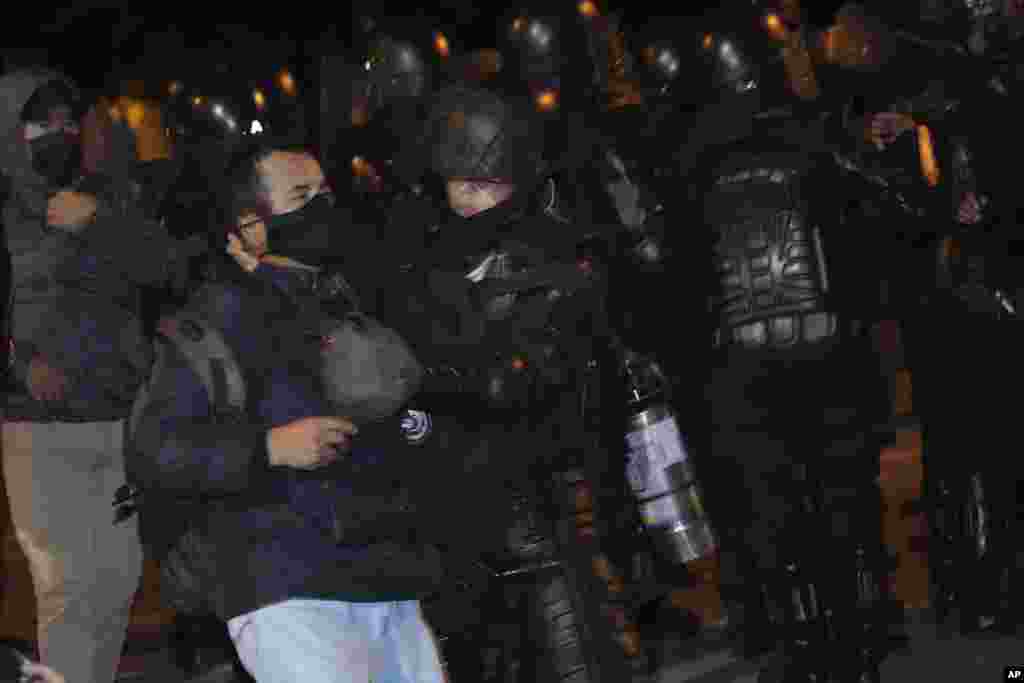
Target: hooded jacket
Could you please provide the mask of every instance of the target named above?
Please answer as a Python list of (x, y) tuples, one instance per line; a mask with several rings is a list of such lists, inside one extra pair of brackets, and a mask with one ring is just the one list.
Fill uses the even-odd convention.
[[(0, 76), (0, 169), (8, 189), (2, 215), (11, 262), (11, 279), (6, 322), (8, 335), (13, 341), (10, 360), (9, 385), (5, 398), (5, 420), (38, 422), (57, 421), (78, 422), (118, 420), (127, 416), (136, 391), (149, 369), (152, 351), (142, 332), (139, 316), (140, 287), (165, 283), (180, 251), (157, 223), (145, 220), (139, 206), (141, 187), (126, 172), (134, 163), (110, 164), (104, 168), (119, 175), (96, 174), (79, 178), (68, 188), (93, 195), (99, 203), (94, 221), (80, 229), (65, 229), (46, 226), (47, 198), (60, 188), (53, 188), (33, 169), (29, 148), (22, 135), (21, 109), (40, 87), (55, 80), (69, 81), (59, 73), (43, 70), (23, 70)], [(38, 403), (28, 394), (26, 382), (29, 363), (36, 354), (64, 372), (70, 382), (63, 401)], [(116, 150), (129, 157), (135, 150)]]

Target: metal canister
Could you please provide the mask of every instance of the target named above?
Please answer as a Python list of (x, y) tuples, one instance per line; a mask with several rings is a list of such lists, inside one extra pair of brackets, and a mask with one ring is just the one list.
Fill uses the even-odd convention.
[(658, 402), (641, 409), (629, 418), (626, 437), (627, 453), (627, 474), (631, 488), (637, 500), (645, 526), (662, 556), (675, 563), (687, 563), (710, 555), (716, 547), (716, 540), (702, 501), (701, 490), (674, 415), (668, 404)]

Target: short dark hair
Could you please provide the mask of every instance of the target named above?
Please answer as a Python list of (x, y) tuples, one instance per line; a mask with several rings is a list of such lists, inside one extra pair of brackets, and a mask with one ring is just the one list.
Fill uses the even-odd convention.
[(237, 221), (240, 216), (247, 214), (254, 214), (265, 219), (271, 214), (267, 196), (267, 189), (258, 165), (275, 152), (291, 152), (312, 154), (310, 150), (290, 139), (259, 136), (242, 142), (230, 155), (225, 173), (221, 204), (226, 232), (234, 232), (237, 228)]

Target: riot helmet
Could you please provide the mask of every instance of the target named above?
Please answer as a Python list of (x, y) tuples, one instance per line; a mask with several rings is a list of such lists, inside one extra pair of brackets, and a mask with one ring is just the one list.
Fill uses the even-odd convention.
[[(618, 75), (619, 58), (629, 61), (618, 42), (618, 17), (602, 15), (593, 2), (580, 2), (576, 11), (558, 14), (517, 11), (506, 12), (500, 19), (497, 46), (503, 58), (503, 68), (497, 84), (508, 94), (527, 94), (533, 99), (535, 108), (546, 118), (556, 117), (560, 110), (587, 107), (594, 103), (594, 97), (606, 93), (613, 88), (611, 81)], [(567, 98), (578, 101), (571, 103), (561, 101)]]
[(498, 180), (517, 186), (529, 185), (536, 181), (542, 169), (543, 149), (543, 133), (531, 103), (523, 98), (503, 97), (485, 89), (458, 85), (445, 88), (436, 96), (428, 116), (427, 145), (430, 151), (431, 169), (444, 179)]
[(788, 23), (779, 12), (759, 11), (734, 13), (726, 22), (724, 17), (705, 17), (703, 29), (696, 37), (696, 47), (712, 90), (722, 96), (758, 96), (770, 101), (780, 98), (789, 99), (792, 94), (803, 100), (813, 100), (819, 95), (819, 89), (810, 53), (809, 39), (802, 26)]
[(226, 91), (222, 89), (191, 88), (180, 92), (165, 103), (165, 125), (174, 156), (179, 159), (201, 156), (207, 162), (226, 157), (235, 144), (252, 131), (263, 132), (264, 127), (257, 117), (256, 107), (248, 93)]
[(391, 19), (386, 27), (364, 18), (362, 34), (356, 40), (364, 45), (357, 71), (352, 77), (349, 93), (339, 93), (339, 101), (349, 99), (351, 103), (349, 117), (351, 128), (341, 144), (344, 158), (351, 159), (356, 185), (367, 187), (374, 191), (417, 184), (426, 166), (415, 140), (420, 133), (431, 95), (443, 80), (444, 68), (450, 49), (447, 36), (437, 27), (423, 21)]
[(968, 11), (972, 20), (977, 21), (999, 12), (1003, 3), (1002, 0), (962, 0)]
[(361, 53), (360, 64), (364, 74), (357, 85), (357, 100), (354, 104), (363, 107), (361, 114), (369, 123), (377, 116), (389, 117), (390, 110), (415, 107), (436, 90), (443, 79), (443, 67), (450, 53), (449, 39), (441, 27), (422, 17), (389, 18), (383, 26), (368, 18), (363, 18), (360, 33), (356, 36), (357, 52)]
[(385, 35), (377, 38), (373, 43), (364, 65), (367, 73), (367, 98), (372, 109), (376, 110), (397, 99), (420, 97), (428, 93), (433, 80), (422, 50), (411, 42), (397, 39), (391, 36)]
[(526, 93), (535, 94), (545, 89), (559, 86), (562, 73), (564, 48), (561, 23), (558, 17), (520, 15), (507, 22), (500, 43), (505, 53), (509, 68), (504, 70), (506, 87), (512, 86), (513, 79), (519, 80)]

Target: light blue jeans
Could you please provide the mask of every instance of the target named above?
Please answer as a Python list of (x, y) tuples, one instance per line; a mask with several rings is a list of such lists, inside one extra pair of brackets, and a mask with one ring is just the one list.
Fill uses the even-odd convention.
[(233, 618), (227, 624), (242, 664), (259, 683), (445, 683), (446, 679), (435, 639), (423, 616), (419, 602), (354, 603), (318, 600), (290, 600)]

